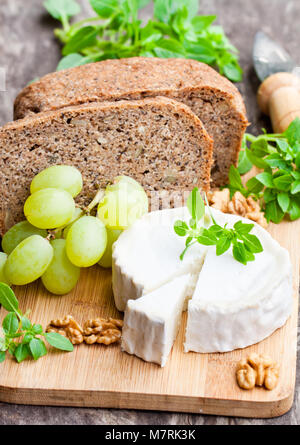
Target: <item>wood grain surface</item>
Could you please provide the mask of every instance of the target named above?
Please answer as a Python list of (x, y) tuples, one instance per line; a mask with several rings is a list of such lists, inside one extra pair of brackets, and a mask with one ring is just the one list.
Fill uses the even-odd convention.
[[(298, 297), (300, 252), (295, 245), (295, 239), (300, 230), (300, 221), (292, 223), (284, 222), (279, 225), (270, 225), (270, 232), (290, 253), (293, 266), (294, 283), (294, 304), (293, 313), (287, 324), (265, 340), (248, 348), (221, 354), (183, 353), (186, 318), (185, 312), (179, 334), (167, 364), (164, 368), (158, 366), (122, 352), (118, 344), (108, 347), (101, 345), (88, 346), (84, 345), (77, 346), (72, 354), (53, 351), (37, 363), (31, 360), (18, 365), (12, 357), (1, 365), (0, 384), (0, 401), (25, 404), (144, 409), (244, 416), (245, 417), (273, 417), (281, 415), (288, 411), (292, 405), (295, 381), (297, 334)], [(82, 271), (79, 283), (71, 293), (62, 297), (56, 297), (47, 292), (39, 282), (15, 289), (22, 310), (31, 309), (31, 320), (46, 327), (50, 320), (60, 318), (71, 313), (81, 325), (87, 320), (99, 317), (121, 317), (115, 308), (111, 285), (111, 272), (97, 266)], [(235, 379), (236, 362), (247, 357), (250, 352), (267, 353), (280, 365), (280, 378), (278, 386), (271, 392), (259, 387), (249, 391), (243, 391), (237, 385)], [(0, 309), (0, 322), (5, 315), (6, 311)]]
[[(251, 0), (247, 3), (243, 0), (201, 0), (200, 11), (205, 14), (217, 14), (219, 23), (223, 25), (227, 34), (240, 51), (240, 60), (244, 70), (244, 82), (238, 86), (245, 99), (249, 119), (252, 124), (249, 130), (255, 134), (259, 132), (262, 126), (268, 127), (270, 121), (259, 112), (256, 102), (256, 94), (259, 83), (253, 70), (251, 56), (254, 33), (261, 29), (286, 46), (300, 66), (300, 55), (298, 47), (299, 37), (300, 4), (298, 0)], [(57, 24), (43, 12), (42, 0), (27, 0), (24, 6), (24, 0), (0, 0), (0, 66), (6, 70), (6, 90), (0, 93), (0, 125), (12, 118), (12, 110), (13, 100), (19, 90), (33, 78), (54, 70), (59, 59), (60, 50), (51, 32)], [(276, 419), (243, 419), (232, 413), (234, 417), (211, 416), (196, 414), (186, 414), (159, 412), (106, 409), (35, 406), (25, 406), (0, 403), (0, 424), (108, 424), (119, 425), (123, 424), (190, 425), (217, 425), (240, 424), (244, 425), (279, 424), (300, 424), (299, 392), (300, 376), (298, 371), (294, 402), (291, 410), (285, 415)], [(86, 16), (90, 11), (86, 0), (78, 0), (82, 5), (82, 16)], [(294, 243), (299, 242), (299, 234)]]

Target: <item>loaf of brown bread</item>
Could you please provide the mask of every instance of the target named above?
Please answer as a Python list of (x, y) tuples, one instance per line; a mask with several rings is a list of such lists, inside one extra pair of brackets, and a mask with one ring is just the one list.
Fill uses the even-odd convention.
[(10, 226), (24, 218), (23, 205), (29, 193), (30, 182), (37, 173), (52, 164), (67, 164), (75, 166), (83, 173), (84, 188), (79, 198), (79, 203), (84, 204), (92, 199), (99, 188), (104, 186), (116, 176), (124, 174), (133, 177), (143, 185), (148, 192), (156, 190), (183, 191), (198, 186), (205, 191), (209, 190), (213, 143), (200, 121), (187, 106), (171, 99), (163, 97), (156, 97), (142, 100), (95, 103), (68, 107), (55, 111), (45, 112), (10, 123), (0, 129), (0, 181), (1, 185), (0, 204), (0, 235), (4, 233)]
[(61, 109), (68, 106), (92, 102), (141, 99), (146, 97), (165, 96), (179, 101), (189, 106), (200, 119), (214, 141), (214, 163), (212, 167), (212, 186), (224, 185), (227, 181), (230, 164), (236, 164), (243, 134), (247, 125), (244, 103), (238, 90), (232, 83), (208, 66), (194, 60), (147, 58), (136, 57), (128, 59), (114, 60), (108, 60), (78, 67), (46, 75), (38, 81), (26, 87), (18, 96), (15, 102), (15, 118), (17, 119), (40, 112)]

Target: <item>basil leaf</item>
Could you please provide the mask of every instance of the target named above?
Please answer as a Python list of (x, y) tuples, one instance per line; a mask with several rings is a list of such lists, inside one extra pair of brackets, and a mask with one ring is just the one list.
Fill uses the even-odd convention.
[(3, 352), (7, 350), (6, 341), (4, 338), (0, 338), (0, 351)]
[(290, 188), (293, 181), (293, 179), (291, 175), (283, 175), (278, 177), (273, 180), (275, 186), (280, 190), (284, 191), (288, 191)]
[(216, 255), (219, 256), (226, 252), (230, 247), (231, 243), (231, 240), (226, 236), (221, 236), (216, 245)]
[(299, 217), (300, 219), (300, 203), (294, 200), (293, 199), (290, 206), (289, 213), (288, 211), (291, 220), (293, 221), (298, 219)]
[(227, 64), (223, 66), (223, 72), (227, 78), (231, 80), (233, 82), (239, 82), (242, 80), (242, 76), (243, 72), (241, 68), (238, 64), (234, 63), (227, 63)]
[(216, 236), (213, 233), (206, 229), (204, 229), (201, 235), (197, 237), (197, 240), (200, 244), (208, 246), (216, 244), (218, 240)]
[(247, 181), (246, 186), (248, 190), (251, 194), (257, 195), (264, 189), (264, 185), (255, 177), (252, 177)]
[(34, 338), (30, 341), (29, 345), (29, 349), (35, 361), (36, 360), (43, 356), (47, 354), (47, 351), (44, 344), (40, 339)]
[(62, 20), (66, 17), (67, 18), (69, 18), (79, 13), (81, 9), (78, 3), (74, 0), (47, 0), (44, 2), (44, 6), (47, 10), (51, 16), (58, 20)]
[(281, 222), (284, 216), (284, 213), (277, 202), (277, 200), (276, 200), (266, 203), (265, 216), (268, 222), (271, 221), (277, 224)]
[(30, 350), (27, 344), (19, 344), (14, 352), (14, 355), (18, 363), (20, 363), (30, 356), (31, 354)]
[(290, 198), (288, 193), (286, 192), (279, 192), (277, 196), (277, 201), (280, 207), (284, 213), (286, 213), (290, 205)]
[(6, 352), (2, 351), (0, 351), (0, 363), (4, 362), (6, 356)]
[(249, 234), (242, 235), (244, 236), (242, 237), (245, 245), (251, 253), (261, 253), (263, 250), (263, 248), (259, 240), (255, 235), (251, 234), (247, 233)]
[(234, 258), (239, 262), (245, 265), (247, 264), (247, 255), (246, 250), (243, 244), (238, 242), (234, 244), (233, 249), (232, 248)]
[(250, 160), (248, 159), (247, 154), (245, 150), (241, 150), (239, 154), (238, 169), (239, 173), (242, 175), (243, 175), (250, 171), (253, 165), (252, 164)]
[(85, 48), (94, 45), (96, 41), (96, 37), (98, 33), (98, 28), (93, 26), (87, 26), (82, 28), (75, 33), (64, 47), (61, 53), (66, 56), (84, 49)]
[(4, 318), (2, 326), (5, 333), (8, 334), (14, 334), (18, 331), (19, 327), (19, 321), (17, 315), (13, 312), (9, 312), (5, 318)]
[(22, 329), (27, 330), (29, 330), (31, 327), (31, 323), (29, 319), (27, 317), (23, 316), (21, 318)]
[(39, 324), (34, 324), (32, 328), (33, 333), (36, 335), (41, 335), (43, 332), (43, 327)]
[(241, 221), (238, 221), (238, 222), (234, 224), (234, 229), (239, 233), (237, 234), (243, 235), (247, 234), (254, 228), (254, 224), (246, 224)]
[(258, 174), (255, 178), (262, 184), (267, 187), (270, 188), (274, 187), (272, 174), (270, 173), (265, 172)]
[(229, 177), (230, 185), (236, 189), (239, 190), (243, 189), (243, 186), (239, 171), (238, 170), (237, 168), (232, 165), (231, 165), (229, 173)]
[(72, 343), (66, 338), (57, 333), (46, 333), (44, 334), (45, 338), (49, 344), (57, 349), (69, 352), (72, 352), (74, 348), (73, 347)]
[(215, 15), (211, 15), (209, 16), (200, 16), (194, 17), (191, 21), (191, 23), (196, 33), (201, 33), (206, 29), (215, 21), (217, 17)]
[(7, 285), (3, 283), (0, 283), (0, 303), (3, 307), (5, 309), (9, 312), (14, 312), (18, 314), (19, 314), (19, 304), (17, 299), (12, 289)]
[(256, 156), (252, 151), (247, 148), (246, 151), (247, 156), (250, 161), (253, 164), (259, 168), (265, 169), (264, 168), (268, 167), (268, 165), (265, 160), (260, 157)]
[(295, 143), (300, 141), (300, 118), (297, 117), (289, 126), (285, 131), (283, 134), (283, 136), (287, 138), (290, 145), (293, 146)]
[(114, 14), (119, 8), (119, 4), (118, 0), (90, 0), (90, 3), (95, 12), (101, 17), (104, 18), (108, 18)]
[(198, 221), (204, 216), (205, 212), (205, 207), (204, 202), (198, 190), (198, 188), (194, 188), (192, 192), (190, 194), (187, 200), (187, 206), (190, 213), (192, 217), (195, 221)]
[(300, 192), (300, 180), (296, 180), (298, 181), (294, 181), (291, 186), (291, 194), (296, 194)]
[(174, 230), (177, 235), (182, 236), (186, 236), (186, 234), (189, 229), (186, 223), (183, 221), (177, 220), (174, 225)]
[(93, 61), (94, 60), (89, 57), (85, 57), (81, 55), (78, 53), (72, 53), (62, 58), (57, 66), (56, 71), (58, 71), (75, 67), (88, 63), (93, 62)]

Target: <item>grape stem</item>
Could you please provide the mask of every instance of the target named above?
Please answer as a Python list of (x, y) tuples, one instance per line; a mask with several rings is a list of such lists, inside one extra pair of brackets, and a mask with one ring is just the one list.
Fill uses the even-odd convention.
[(88, 206), (84, 209), (87, 214), (89, 214), (95, 206), (101, 202), (105, 194), (105, 190), (103, 189), (99, 189), (94, 198)]

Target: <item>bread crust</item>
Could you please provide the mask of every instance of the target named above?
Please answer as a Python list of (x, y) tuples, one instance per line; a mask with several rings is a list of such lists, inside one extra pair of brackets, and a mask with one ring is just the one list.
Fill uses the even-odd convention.
[(229, 81), (207, 65), (197, 61), (188, 59), (167, 59), (136, 57), (128, 59), (107, 60), (49, 74), (43, 77), (38, 81), (28, 86), (17, 96), (14, 107), (14, 118), (18, 119), (45, 111), (61, 109), (70, 106), (93, 102), (127, 100), (138, 100), (148, 97), (165, 96), (182, 102), (189, 106), (202, 121), (208, 132), (214, 140), (214, 164), (212, 168), (212, 181), (214, 186), (224, 185), (227, 181), (230, 165), (237, 163), (243, 135), (248, 124), (244, 102), (237, 88)]

